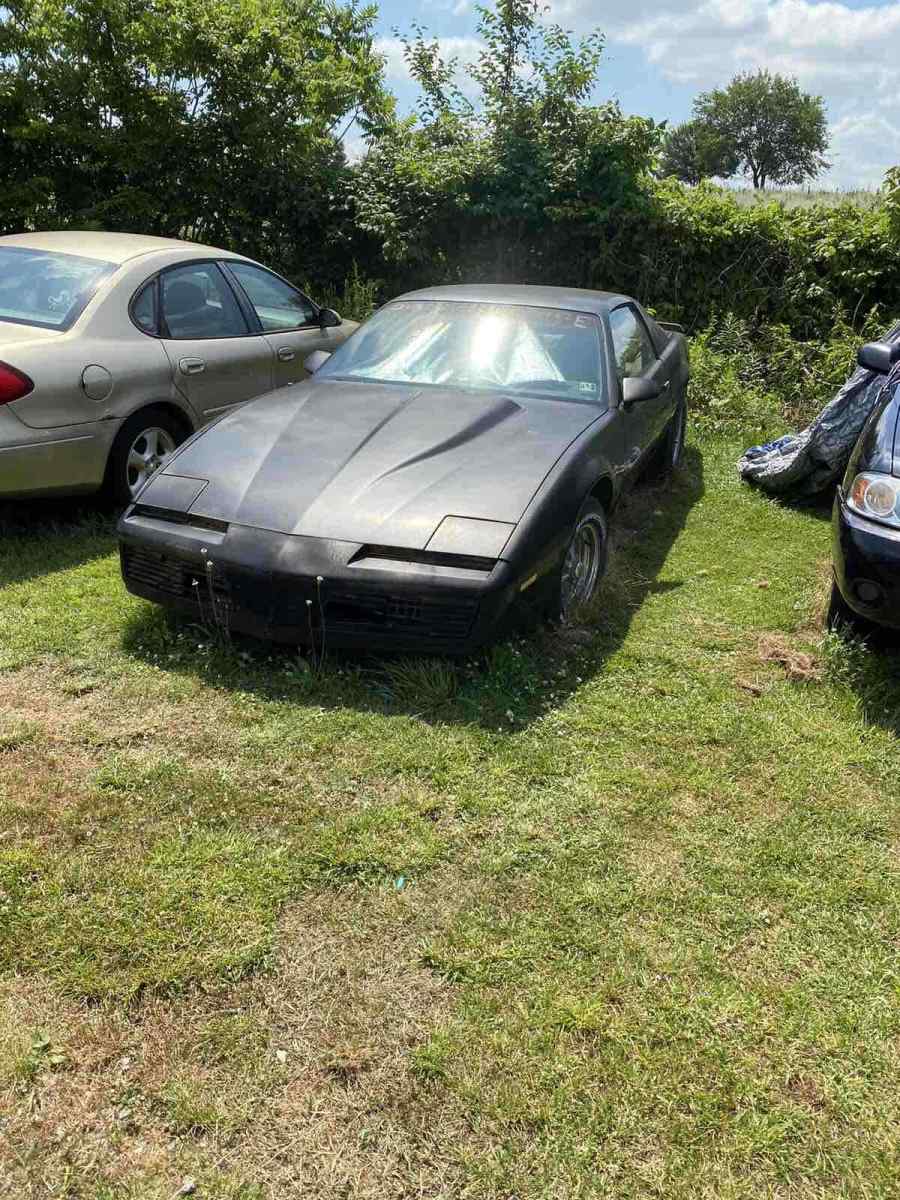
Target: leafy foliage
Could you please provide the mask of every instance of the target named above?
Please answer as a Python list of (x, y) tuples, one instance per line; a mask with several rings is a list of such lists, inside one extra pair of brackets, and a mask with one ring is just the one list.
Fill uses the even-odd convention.
[[(655, 166), (688, 180), (731, 165), (722, 161), (725, 132), (738, 130), (741, 105), (757, 89), (763, 113), (799, 111), (806, 131), (818, 129), (822, 104), (775, 76), (740, 77), (728, 90), (701, 98), (707, 118), (669, 132), (647, 119), (624, 116), (617, 105), (588, 102), (602, 66), (603, 38), (598, 32), (579, 40), (541, 19), (536, 0), (502, 0), (478, 12), (482, 54), (463, 73), (418, 26), (406, 40), (406, 58), (421, 91), (417, 114), (400, 120), (381, 83), (382, 64), (372, 45), (374, 10), (325, 0), (215, 0), (201, 9), (182, 0), (16, 0), (0, 13), (0, 163), (7, 181), (0, 210), (0, 229), (98, 226), (184, 236), (240, 249), (281, 269), (350, 316), (365, 316), (380, 298), (416, 285), (459, 280), (508, 280), (623, 290), (697, 333), (731, 314), (752, 332), (779, 325), (804, 342), (830, 340), (834, 326), (860, 328), (870, 316), (884, 324), (900, 310), (900, 174), (890, 174), (883, 202), (864, 211), (850, 202), (790, 210), (776, 202), (742, 205), (727, 189), (654, 178)], [(346, 163), (339, 136), (354, 115), (367, 142), (364, 157), (354, 166)], [(740, 152), (769, 183), (783, 177), (775, 160), (746, 147)], [(783, 157), (790, 138), (775, 120), (775, 151)], [(721, 132), (712, 138), (709, 123), (717, 113)]]
[[(381, 88), (381, 62), (372, 49), (373, 9), (321, 0), (213, 0), (200, 6), (181, 0), (13, 0), (0, 11), (0, 163), (7, 184), (0, 225), (4, 231), (74, 225), (178, 235), (229, 246), (316, 274), (321, 274), (322, 228), (344, 233), (348, 215), (339, 198), (346, 168), (339, 134), (354, 114), (371, 131), (389, 115), (393, 104)], [(333, 263), (336, 245), (330, 240), (326, 253)]]
[(845, 321), (839, 319), (829, 340), (797, 341), (783, 324), (758, 327), (731, 314), (724, 314), (715, 324), (692, 338), (690, 400), (692, 421), (706, 432), (735, 433), (750, 439), (758, 435), (761, 439), (806, 425), (843, 384), (855, 366), (855, 356), (861, 340), (878, 336), (883, 331), (874, 316), (869, 318), (862, 330), (856, 331)]
[(666, 136), (660, 164), (660, 175), (674, 177), (685, 183), (695, 185), (708, 178), (715, 176), (726, 178), (736, 173), (739, 165), (738, 157), (709, 126), (698, 120), (692, 120), (675, 127)]
[(734, 166), (727, 174), (739, 172), (751, 176), (754, 188), (765, 188), (769, 182), (779, 185), (797, 184), (814, 177), (828, 165), (824, 157), (828, 142), (827, 120), (822, 99), (802, 92), (795, 80), (762, 70), (737, 75), (728, 87), (701, 94), (694, 103), (695, 121), (708, 137), (734, 156)]
[(438, 46), (419, 27), (405, 45), (407, 63), (422, 92), (418, 116), (392, 125), (372, 143), (355, 176), (354, 193), (358, 222), (382, 250), (395, 277), (465, 276), (518, 279), (542, 275), (549, 266), (543, 249), (548, 230), (562, 230), (596, 220), (618, 205), (633, 207), (640, 203), (639, 178), (649, 169), (661, 132), (650, 120), (624, 117), (616, 104), (587, 105), (599, 68), (604, 41), (595, 33), (576, 43), (561, 27), (540, 22), (537, 0), (498, 0), (496, 10), (479, 9), (478, 33), (485, 46), (476, 63), (465, 69), (476, 98), (471, 101), (456, 83), (457, 63), (441, 59)]

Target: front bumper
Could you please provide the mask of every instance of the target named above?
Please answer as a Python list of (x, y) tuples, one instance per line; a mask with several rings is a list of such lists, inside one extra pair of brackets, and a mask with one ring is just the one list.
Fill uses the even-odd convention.
[(499, 559), (489, 571), (362, 558), (361, 544), (291, 535), (233, 525), (222, 531), (174, 523), (128, 512), (118, 524), (123, 581), (131, 593), (225, 630), (277, 641), (379, 651), (425, 651), (454, 654), (467, 653), (533, 613), (538, 585), (523, 591), (509, 564)]
[(833, 563), (835, 582), (845, 602), (857, 614), (880, 625), (900, 630), (900, 531), (859, 516), (846, 506), (843, 490), (839, 489), (834, 503), (832, 527), (833, 537)]

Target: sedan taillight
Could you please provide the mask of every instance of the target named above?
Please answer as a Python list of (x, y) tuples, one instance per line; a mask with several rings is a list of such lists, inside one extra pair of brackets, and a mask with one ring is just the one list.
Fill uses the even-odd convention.
[(5, 363), (0, 362), (0, 405), (6, 404), (24, 397), (34, 389), (34, 383), (28, 376)]

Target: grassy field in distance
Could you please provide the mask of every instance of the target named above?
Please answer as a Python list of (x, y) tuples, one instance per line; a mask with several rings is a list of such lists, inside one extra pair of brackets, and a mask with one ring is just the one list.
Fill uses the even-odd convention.
[(739, 204), (748, 205), (768, 203), (774, 200), (788, 208), (807, 207), (818, 205), (833, 207), (849, 203), (861, 208), (870, 209), (878, 207), (881, 202), (881, 191), (877, 189), (857, 189), (853, 190), (804, 188), (767, 188), (763, 190), (755, 190), (751, 188), (728, 187)]

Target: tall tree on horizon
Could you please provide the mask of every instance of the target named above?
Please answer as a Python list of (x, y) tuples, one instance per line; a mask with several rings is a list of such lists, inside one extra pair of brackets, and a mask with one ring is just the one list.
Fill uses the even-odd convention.
[(815, 177), (830, 165), (824, 157), (830, 140), (823, 98), (802, 92), (797, 81), (765, 70), (738, 74), (727, 87), (703, 93), (693, 102), (694, 124), (732, 156), (735, 164), (732, 174), (743, 173), (751, 178), (754, 189), (764, 189), (769, 183), (781, 186), (802, 183)]

